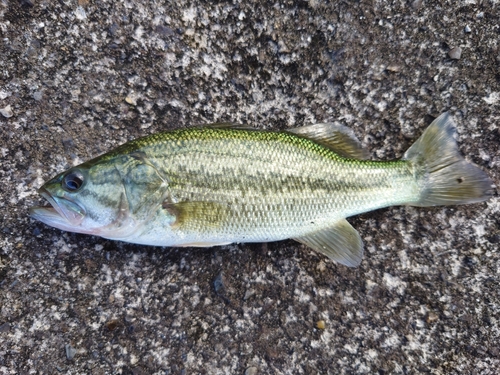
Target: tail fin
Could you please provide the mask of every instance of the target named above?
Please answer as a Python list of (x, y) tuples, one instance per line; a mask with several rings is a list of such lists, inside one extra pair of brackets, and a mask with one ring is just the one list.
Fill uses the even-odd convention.
[(418, 140), (408, 149), (403, 158), (413, 164), (417, 173), (425, 179), (420, 200), (411, 205), (420, 206), (450, 205), (480, 202), (488, 199), (492, 194), (492, 182), (486, 174), (476, 166), (466, 161), (460, 154), (453, 136), (455, 125), (449, 114), (445, 112), (433, 121)]

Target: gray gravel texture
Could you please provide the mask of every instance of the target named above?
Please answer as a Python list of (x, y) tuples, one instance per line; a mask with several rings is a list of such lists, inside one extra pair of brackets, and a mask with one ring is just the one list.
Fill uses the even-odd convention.
[(121, 243), (56, 230), (28, 218), (28, 208), (42, 201), (35, 191), (44, 181), (63, 170), (144, 134), (219, 121), (246, 123), (261, 129), (283, 129), (323, 121), (337, 121), (352, 128), (375, 160), (399, 158), (435, 116), (450, 110), (458, 124), (457, 137), (462, 154), (485, 170), (499, 186), (500, 52), (499, 2), (490, 0), (406, 1), (174, 1), (2, 0), (0, 10), (0, 374), (496, 374), (500, 367), (499, 194), (486, 203), (465, 206), (429, 208), (393, 207), (349, 219), (365, 241), (365, 257), (359, 269), (350, 269), (336, 264), (293, 241), (265, 244), (245, 244), (205, 249), (154, 248)]

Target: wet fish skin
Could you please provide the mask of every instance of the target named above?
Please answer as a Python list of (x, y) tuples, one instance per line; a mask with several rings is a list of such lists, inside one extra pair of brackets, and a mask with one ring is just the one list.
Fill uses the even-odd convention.
[(40, 192), (54, 207), (35, 207), (30, 211), (33, 217), (57, 228), (140, 244), (164, 246), (211, 246), (239, 242), (264, 242), (293, 238), (345, 265), (357, 266), (362, 258), (363, 246), (360, 236), (344, 218), (383, 207), (405, 204), (420, 206), (482, 202), (491, 196), (491, 181), (484, 172), (461, 157), (453, 137), (454, 124), (449, 115), (444, 114), (436, 119), (400, 160), (384, 162), (364, 160), (365, 153), (350, 129), (330, 124), (318, 124), (281, 132), (262, 131), (221, 126), (185, 129), (155, 134), (129, 142), (105, 154), (62, 173), (43, 185)]

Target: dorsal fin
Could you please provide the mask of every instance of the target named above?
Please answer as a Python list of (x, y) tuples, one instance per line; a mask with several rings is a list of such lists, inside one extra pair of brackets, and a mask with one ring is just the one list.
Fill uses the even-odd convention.
[(352, 129), (339, 124), (329, 123), (321, 123), (317, 124), (292, 129), (286, 131), (312, 140), (320, 144), (329, 148), (341, 156), (347, 158), (363, 160), (363, 159), (367, 159), (367, 153), (362, 147), (360, 142), (355, 135)]

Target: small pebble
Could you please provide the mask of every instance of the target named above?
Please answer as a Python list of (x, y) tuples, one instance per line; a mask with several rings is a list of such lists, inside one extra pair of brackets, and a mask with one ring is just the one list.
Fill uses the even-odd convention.
[(120, 320), (116, 319), (114, 319), (107, 321), (105, 324), (106, 329), (111, 332), (112, 331), (116, 330), (117, 328), (121, 327), (122, 324), (121, 324)]
[(39, 91), (38, 91), (33, 94), (33, 98), (37, 101), (38, 101), (42, 100), (43, 96), (43, 93)]
[(257, 367), (250, 367), (246, 369), (245, 374), (246, 375), (256, 375), (258, 370)]
[(78, 6), (75, 11), (75, 16), (77, 19), (82, 21), (86, 19), (87, 17), (86, 13), (83, 7), (82, 6)]
[(412, 6), (414, 9), (418, 9), (422, 6), (422, 2), (424, 1), (421, 0), (416, 0), (412, 2)]
[(3, 100), (8, 97), (12, 94), (11, 92), (7, 92), (2, 90), (0, 90), (0, 100)]
[(0, 326), (0, 333), (4, 333), (9, 331), (10, 329), (10, 323), (7, 322), (1, 325)]
[(119, 30), (119, 26), (115, 23), (113, 23), (109, 28), (109, 33), (110, 31), (111, 35), (115, 35), (118, 30)]
[(0, 108), (0, 112), (4, 117), (9, 118), (13, 116), (13, 112), (11, 107), (12, 106), (8, 105), (7, 106), (1, 109)]
[(66, 152), (69, 152), (75, 149), (75, 144), (72, 138), (64, 138), (62, 141), (63, 146)]
[(218, 295), (225, 292), (224, 277), (221, 271), (216, 277), (214, 281), (214, 287), (215, 291)]
[(316, 322), (316, 328), (322, 330), (326, 328), (326, 324), (324, 320), (320, 320)]
[(319, 261), (316, 267), (317, 270), (321, 272), (324, 272), (326, 269), (327, 268), (325, 262), (324, 263), (321, 259), (321, 261)]
[(448, 54), (451, 59), (458, 60), (461, 58), (462, 49), (459, 47), (453, 47), (448, 53)]
[(66, 344), (65, 346), (66, 356), (68, 360), (72, 360), (75, 357), (77, 350), (70, 345), (71, 344)]
[(465, 34), (466, 33), (470, 33), (471, 31), (470, 27), (467, 25), (466, 25), (464, 29)]
[(137, 104), (137, 100), (138, 98), (137, 94), (133, 93), (130, 93), (125, 99), (125, 100), (128, 104), (136, 106)]
[(243, 300), (247, 300), (254, 295), (255, 295), (255, 291), (251, 289), (247, 289), (243, 298)]
[(388, 71), (396, 73), (401, 71), (401, 66), (397, 64), (391, 64), (386, 67), (386, 68)]
[(20, 0), (19, 2), (22, 7), (28, 7), (30, 8), (34, 6), (34, 5), (33, 1), (29, 0)]
[(496, 347), (490, 347), (492, 348), (488, 349), (488, 353), (492, 356), (494, 357), (498, 357), (500, 353), (499, 349)]
[(439, 317), (436, 313), (432, 312), (430, 312), (427, 317), (427, 322), (428, 324), (433, 323), (439, 319)]

